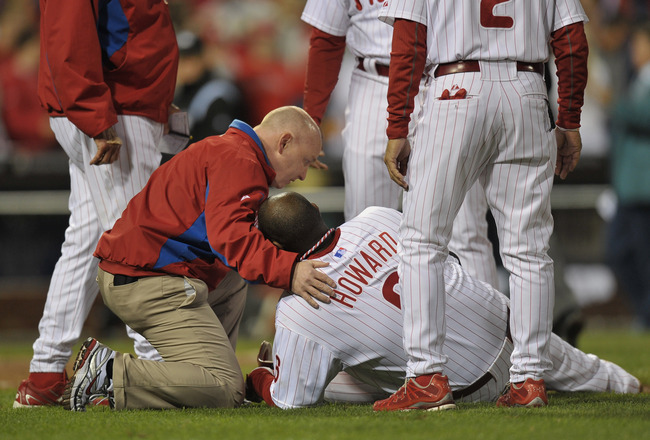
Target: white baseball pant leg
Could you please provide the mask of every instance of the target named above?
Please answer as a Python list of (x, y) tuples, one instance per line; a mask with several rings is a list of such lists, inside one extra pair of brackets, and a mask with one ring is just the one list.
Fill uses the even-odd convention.
[(454, 220), (452, 233), (448, 248), (458, 256), (464, 269), (474, 278), (486, 282), (495, 288), (499, 287), (496, 263), (493, 253), (493, 246), (488, 237), (488, 223), (486, 218), (488, 207), (484, 189), (477, 180), (466, 194), (464, 201)]
[(487, 109), (479, 106), (483, 101), (469, 99), (450, 101), (440, 101), (435, 98), (441, 94), (436, 80), (421, 91), (424, 97), (422, 113), (416, 124), (411, 145), (412, 149), (406, 177), (410, 190), (404, 193), (403, 200), (404, 215), (400, 227), (400, 241), (402, 257), (398, 269), (402, 290), (402, 298), (405, 350), (408, 358), (406, 376), (411, 377), (442, 371), (448, 358), (442, 353), (446, 330), (445, 313), (445, 286), (443, 278), (448, 243), (451, 236), (453, 223), (468, 190), (477, 176), (478, 162), (489, 154), (469, 151), (471, 143), (478, 144), (479, 129), (475, 129), (474, 119), (480, 125), (479, 116), (487, 115)]
[[(110, 165), (93, 166), (88, 165), (98, 149), (94, 141), (83, 133), (65, 117), (50, 118), (50, 125), (58, 141), (68, 156), (70, 161), (71, 191), (69, 202), (70, 220), (62, 247), (62, 254), (54, 269), (42, 317), (39, 323), (39, 337), (33, 345), (34, 355), (30, 365), (30, 372), (62, 372), (72, 353), (72, 348), (79, 337), (86, 319), (98, 292), (96, 280), (98, 260), (92, 254), (102, 233), (113, 225), (133, 196), (142, 189), (151, 174), (160, 164), (161, 154), (156, 150), (163, 133), (163, 125), (140, 116), (118, 116), (116, 130), (123, 143), (118, 160)], [(160, 356), (144, 338), (127, 327), (127, 331), (134, 340), (135, 353), (147, 359), (160, 360)]]
[(353, 403), (357, 404), (372, 403), (378, 400), (388, 397), (390, 395), (379, 387), (368, 384), (352, 376), (344, 371), (340, 371), (327, 386), (324, 393), (324, 400), (328, 402)]
[(550, 350), (553, 368), (547, 372), (544, 378), (548, 388), (553, 390), (575, 392), (579, 391), (627, 393), (639, 393), (641, 384), (639, 380), (619, 366), (611, 362), (601, 359), (593, 354), (588, 354), (572, 346), (554, 333), (551, 338), (551, 346)]
[(370, 206), (379, 206), (400, 209), (402, 192), (400, 187), (390, 180), (383, 161), (386, 145), (388, 78), (354, 69), (351, 79), (348, 102), (345, 113), (346, 124), (342, 132), (344, 150), (342, 163), (345, 183), (345, 194), (344, 217), (348, 221)]
[(528, 72), (517, 72), (514, 63), (482, 63), (481, 77), (483, 86), (479, 98), (489, 100), (488, 115), (496, 115), (490, 127), (495, 136), (497, 150), (482, 174), (481, 179), (496, 225), (504, 267), (509, 273), (510, 311), (510, 325), (514, 348), (511, 358), (510, 380), (515, 384), (528, 378), (539, 379), (553, 366), (549, 354), (554, 301), (554, 265), (548, 254), (549, 242), (553, 227), (550, 201), (556, 157), (556, 144), (547, 109), (548, 103), (545, 84), (541, 75)]

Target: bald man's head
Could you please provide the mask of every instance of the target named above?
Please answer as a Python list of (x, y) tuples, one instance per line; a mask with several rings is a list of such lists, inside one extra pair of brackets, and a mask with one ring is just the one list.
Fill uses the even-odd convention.
[(263, 145), (270, 163), (276, 173), (276, 178), (273, 183), (274, 187), (280, 188), (297, 179), (304, 180), (309, 166), (313, 162), (317, 159), (322, 149), (322, 139), (319, 127), (304, 110), (294, 106), (286, 106), (274, 110), (268, 113), (259, 125), (254, 128)]

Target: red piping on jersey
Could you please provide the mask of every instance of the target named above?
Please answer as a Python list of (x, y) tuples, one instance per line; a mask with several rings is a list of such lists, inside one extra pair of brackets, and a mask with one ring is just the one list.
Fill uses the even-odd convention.
[(331, 243), (323, 249), (319, 250), (308, 256), (308, 259), (315, 259), (320, 258), (332, 252), (339, 240), (341, 233), (340, 229), (338, 227), (334, 232), (334, 237)]

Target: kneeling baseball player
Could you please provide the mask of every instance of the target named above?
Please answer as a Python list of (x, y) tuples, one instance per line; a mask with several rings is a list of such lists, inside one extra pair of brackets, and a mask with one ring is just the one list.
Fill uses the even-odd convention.
[[(334, 230), (326, 226), (317, 207), (297, 193), (286, 192), (272, 197), (263, 203), (259, 211), (258, 225), (263, 234), (280, 248), (297, 253), (304, 259), (316, 259), (330, 264), (323, 271), (337, 282), (336, 299), (315, 309), (293, 295), (283, 294), (277, 306), (275, 322), (276, 332), (272, 352), (267, 343), (263, 344), (258, 361), (260, 365), (247, 376), (247, 398), (285, 409), (311, 406), (325, 401), (368, 403), (390, 396), (404, 384), (406, 359), (402, 343), (402, 322), (397, 267), (399, 212), (388, 208), (372, 207)], [(444, 344), (450, 388), (448, 409), (455, 408), (455, 402), (495, 401), (506, 387), (509, 378), (510, 354), (513, 349), (508, 327), (509, 301), (507, 297), (486, 284), (471, 278), (451, 255), (445, 265), (447, 337)], [(560, 391), (583, 391), (629, 393), (641, 392), (641, 382), (617, 365), (580, 351), (553, 334), (551, 342), (553, 368), (544, 379), (549, 389)], [(523, 406), (541, 406), (548, 403), (544, 393), (544, 402), (532, 400)]]

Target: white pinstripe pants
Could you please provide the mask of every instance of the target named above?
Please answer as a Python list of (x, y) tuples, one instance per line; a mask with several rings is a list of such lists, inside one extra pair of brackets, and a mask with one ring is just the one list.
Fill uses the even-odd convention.
[[(33, 345), (34, 353), (30, 366), (30, 372), (63, 372), (71, 355), (73, 346), (79, 338), (85, 321), (99, 290), (96, 281), (98, 260), (92, 256), (98, 240), (104, 231), (111, 228), (133, 196), (142, 189), (151, 174), (160, 165), (161, 155), (157, 148), (163, 133), (163, 125), (146, 118), (137, 116), (118, 116), (117, 133), (123, 142), (118, 160), (110, 165), (92, 166), (88, 164), (98, 149), (95, 142), (64, 117), (50, 118), (50, 124), (58, 141), (68, 156), (71, 185), (69, 203), (70, 219), (59, 259), (53, 272), (42, 317), (39, 324), (39, 336)], [(154, 348), (142, 337), (127, 327), (128, 334), (135, 340), (134, 347), (139, 356), (152, 359), (160, 358)]]
[[(403, 258), (399, 266), (404, 312), (404, 343), (408, 355), (407, 376), (416, 376), (442, 370), (447, 358), (442, 351), (445, 334), (445, 301), (443, 275), (445, 252), (451, 236), (452, 222), (469, 188), (479, 179), (485, 189), (488, 202), (496, 221), (504, 267), (510, 272), (511, 328), (514, 344), (510, 381), (519, 382), (527, 377), (540, 378), (552, 366), (549, 353), (554, 295), (553, 263), (547, 254), (549, 238), (553, 228), (550, 201), (556, 155), (556, 146), (548, 117), (546, 91), (542, 76), (534, 73), (517, 73), (513, 63), (492, 63), (481, 73), (467, 73), (442, 76), (423, 91), (426, 95), (422, 115), (417, 125), (406, 179), (412, 189), (404, 194), (404, 215), (400, 230)], [(460, 100), (438, 100), (444, 89), (452, 89), (453, 84), (466, 89), (469, 98)]]

